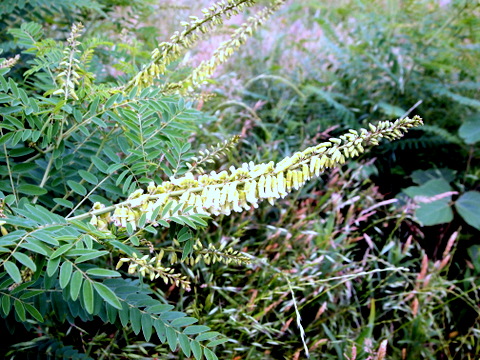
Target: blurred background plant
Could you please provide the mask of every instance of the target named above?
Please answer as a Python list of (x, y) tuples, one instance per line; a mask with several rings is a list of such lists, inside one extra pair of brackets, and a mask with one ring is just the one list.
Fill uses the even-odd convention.
[[(222, 164), (239, 165), (245, 158), (257, 163), (275, 161), (351, 128), (358, 128), (374, 120), (404, 116), (416, 102), (423, 102), (413, 110), (424, 118), (428, 124), (401, 141), (382, 145), (362, 159), (336, 170), (272, 206), (262, 205), (253, 212), (218, 218), (206, 229), (194, 235), (205, 244), (233, 246), (253, 256), (250, 267), (197, 264), (190, 272), (195, 284), (190, 293), (180, 293), (170, 288), (155, 289), (179, 309), (233, 340), (224, 343), (219, 357), (227, 359), (305, 359), (305, 345), (312, 359), (382, 359), (381, 341), (388, 340), (387, 359), (477, 359), (480, 355), (479, 309), (480, 263), (479, 185), (480, 73), (479, 65), (480, 5), (476, 0), (289, 1), (239, 51), (233, 60), (221, 66), (196, 99), (195, 107), (215, 116), (203, 118), (200, 130), (189, 141), (196, 144), (214, 144), (238, 134), (242, 139)], [(177, 23), (210, 4), (206, 1), (130, 2), (100, 0), (71, 2), (38, 1), (37, 11), (31, 13), (30, 4), (3, 2), (0, 11), (5, 28), (12, 28), (24, 18), (42, 23), (49, 37), (64, 39), (73, 21), (82, 20), (87, 35), (98, 39), (90, 68), (103, 81), (121, 84), (133, 75), (149, 60), (149, 52), (178, 28)], [(16, 339), (15, 351), (33, 349), (45, 338), (91, 349), (90, 354), (104, 358), (170, 357), (168, 349), (154, 341), (139, 341), (129, 327), (120, 334), (107, 327), (83, 330), (72, 326), (57, 330), (52, 326), (33, 339)], [(241, 24), (253, 9), (226, 22), (226, 26), (174, 63), (163, 81), (174, 81), (189, 73)], [(11, 34), (2, 31), (3, 56), (17, 54)], [(14, 71), (21, 79), (24, 57)], [(167, 236), (158, 243), (170, 245)]]

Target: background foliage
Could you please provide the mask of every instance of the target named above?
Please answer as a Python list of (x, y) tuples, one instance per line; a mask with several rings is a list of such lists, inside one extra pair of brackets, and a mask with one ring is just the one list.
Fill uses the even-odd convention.
[[(177, 29), (177, 24), (209, 3), (176, 2), (163, 7), (152, 1), (94, 1), (0, 2), (2, 57), (22, 56), (12, 70), (1, 69), (1, 126), (0, 185), (4, 231), (0, 240), (3, 264), (0, 282), (2, 330), (12, 346), (0, 350), (8, 357), (36, 357), (38, 353), (67, 358), (197, 357), (202, 351), (207, 359), (215, 357), (236, 359), (295, 359), (305, 357), (302, 334), (312, 359), (364, 359), (376, 357), (382, 340), (388, 340), (387, 357), (394, 359), (476, 359), (480, 354), (478, 303), (479, 299), (479, 150), (479, 4), (473, 1), (352, 1), (288, 3), (239, 50), (232, 61), (223, 65), (196, 100), (185, 100), (150, 89), (111, 96), (107, 89), (127, 82), (149, 59), (150, 51)], [(401, 141), (382, 145), (359, 161), (335, 170), (272, 206), (262, 205), (253, 212), (217, 217), (208, 226), (198, 218), (199, 231), (189, 230), (184, 223), (173, 223), (168, 231), (149, 227), (141, 234), (132, 229), (113, 234), (118, 240), (83, 222), (66, 223), (65, 217), (87, 211), (96, 200), (108, 205), (123, 200), (137, 188), (187, 171), (186, 163), (200, 150), (240, 134), (240, 142), (206, 171), (247, 161), (262, 162), (275, 161), (337, 134), (378, 119), (401, 117), (420, 99), (422, 103), (415, 110), (428, 124)], [(129, 277), (122, 268), (114, 270), (120, 254), (133, 256), (134, 248), (149, 256), (151, 248), (164, 249), (164, 270), (172, 262), (175, 275), (187, 274), (192, 291), (173, 286), (176, 278), (168, 277), (167, 284)], [(162, 82), (179, 80), (215, 49), (256, 8), (248, 8), (170, 66)], [(251, 265), (199, 264), (190, 267), (176, 260), (198, 240), (203, 249), (229, 247), (249, 253)], [(60, 63), (71, 53), (78, 61), (79, 85), (73, 86), (78, 102), (64, 96), (69, 87)], [(66, 43), (72, 23), (80, 21), (86, 26), (77, 46)], [(61, 87), (64, 92), (51, 97)]]

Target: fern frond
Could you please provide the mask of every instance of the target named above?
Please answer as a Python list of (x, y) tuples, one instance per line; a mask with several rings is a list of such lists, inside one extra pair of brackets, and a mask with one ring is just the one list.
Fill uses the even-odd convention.
[(458, 145), (462, 145), (463, 141), (456, 135), (451, 133), (443, 128), (440, 127), (435, 125), (423, 125), (422, 130), (428, 133), (436, 135), (444, 140), (449, 143), (453, 143)]

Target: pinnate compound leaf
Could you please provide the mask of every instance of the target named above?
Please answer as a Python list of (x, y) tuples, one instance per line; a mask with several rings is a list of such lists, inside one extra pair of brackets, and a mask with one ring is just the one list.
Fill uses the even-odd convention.
[(480, 230), (480, 192), (476, 191), (468, 191), (460, 196), (455, 205), (457, 211), (468, 224), (477, 229)]
[(96, 292), (108, 303), (117, 309), (121, 310), (122, 306), (118, 298), (112, 290), (104, 284), (96, 282), (93, 282), (93, 286)]

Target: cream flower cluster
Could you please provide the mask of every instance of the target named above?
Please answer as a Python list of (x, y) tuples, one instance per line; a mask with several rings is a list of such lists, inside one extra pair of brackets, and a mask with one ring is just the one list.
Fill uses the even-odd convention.
[(228, 18), (239, 13), (245, 6), (251, 6), (255, 4), (256, 0), (222, 0), (202, 10), (204, 18), (200, 19), (191, 15), (192, 22), (182, 22), (181, 25), (185, 28), (180, 32), (176, 31), (171, 37), (169, 42), (161, 42), (158, 47), (152, 51), (151, 58), (151, 62), (143, 69), (125, 86), (124, 90), (129, 90), (135, 86), (145, 87), (152, 85), (155, 79), (164, 74), (168, 65), (177, 59), (183, 49), (191, 48), (194, 43), (199, 39), (201, 35), (206, 33), (214, 27), (223, 23), (223, 17)]
[(115, 206), (113, 215), (104, 214), (111, 209), (96, 210), (102, 206), (96, 203), (91, 224), (111, 222), (120, 227), (126, 227), (128, 223), (135, 230), (138, 226), (139, 219), (145, 214), (143, 223), (158, 225), (158, 220), (168, 221), (173, 217), (180, 217), (194, 214), (217, 215), (223, 214), (230, 215), (232, 211), (239, 212), (258, 207), (259, 203), (266, 199), (273, 205), (276, 199), (283, 198), (293, 190), (297, 190), (313, 177), (318, 176), (327, 168), (334, 167), (345, 163), (346, 159), (354, 157), (364, 152), (366, 147), (377, 145), (382, 138), (393, 140), (402, 137), (409, 129), (423, 124), (422, 119), (416, 115), (413, 119), (403, 118), (393, 122), (385, 121), (369, 126), (370, 130), (362, 129), (358, 131), (352, 130), (343, 135), (296, 153), (276, 164), (272, 162), (265, 164), (244, 163), (240, 168), (230, 167), (229, 171), (213, 172), (195, 178), (191, 172), (182, 177), (164, 182), (160, 185), (151, 183), (146, 190), (140, 189), (132, 193), (126, 201)]

